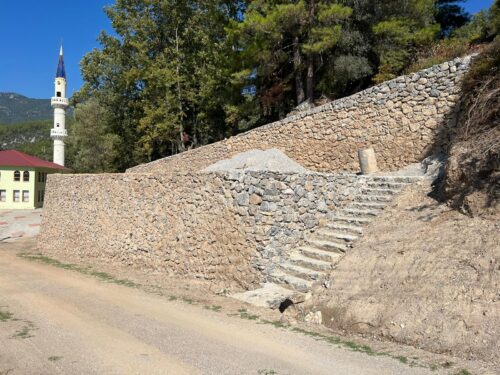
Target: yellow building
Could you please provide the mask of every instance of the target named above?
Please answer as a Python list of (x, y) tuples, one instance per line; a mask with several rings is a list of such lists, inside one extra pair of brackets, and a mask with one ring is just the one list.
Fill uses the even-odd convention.
[(64, 173), (70, 170), (60, 165), (31, 156), (15, 150), (8, 150), (6, 151), (0, 151), (0, 209), (32, 209), (42, 207), (45, 194), (45, 186), (48, 174), (55, 173)]

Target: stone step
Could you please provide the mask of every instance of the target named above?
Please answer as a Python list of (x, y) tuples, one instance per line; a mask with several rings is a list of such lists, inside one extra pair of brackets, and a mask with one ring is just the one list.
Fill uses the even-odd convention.
[(325, 271), (331, 270), (333, 266), (331, 262), (328, 262), (308, 257), (298, 252), (290, 254), (290, 261), (293, 263), (302, 267), (309, 268), (312, 270)]
[(343, 215), (339, 215), (334, 217), (334, 222), (341, 223), (354, 223), (364, 225), (371, 223), (373, 219), (371, 218), (359, 217), (355, 216)]
[(352, 224), (345, 224), (333, 221), (326, 224), (326, 227), (330, 229), (347, 232), (348, 233), (352, 233), (361, 234), (363, 231), (362, 227), (358, 225)]
[(385, 208), (387, 204), (383, 203), (374, 201), (364, 201), (366, 202), (360, 201), (362, 202), (354, 202), (350, 205), (354, 208), (363, 209), (376, 209), (381, 210)]
[(357, 197), (357, 200), (363, 202), (363, 201), (376, 202), (388, 202), (392, 201), (393, 197), (394, 196), (386, 195), (361, 195)]
[(374, 182), (368, 182), (368, 187), (373, 188), (386, 188), (391, 189), (400, 190), (407, 186), (409, 184), (407, 183), (398, 182), (386, 181), (378, 181)]
[(422, 181), (423, 177), (417, 176), (372, 176), (371, 179), (374, 182), (386, 182), (409, 183), (413, 183), (418, 181)]
[(327, 262), (336, 263), (342, 258), (343, 254), (341, 253), (323, 250), (311, 247), (304, 246), (299, 248), (299, 251), (304, 255), (310, 258), (313, 258), (325, 261)]
[(281, 265), (281, 269), (282, 268), (288, 273), (300, 278), (307, 280), (311, 280), (316, 281), (325, 276), (326, 276), (326, 273), (318, 270), (307, 268), (290, 262), (286, 262)]
[(350, 216), (365, 217), (372, 217), (376, 216), (380, 214), (380, 210), (368, 209), (367, 209), (345, 208), (341, 210), (341, 212)]
[(270, 276), (271, 281), (278, 284), (282, 285), (304, 293), (307, 293), (314, 283), (310, 280), (308, 280), (284, 273), (283, 271), (274, 271)]
[(352, 241), (356, 240), (358, 237), (357, 235), (349, 234), (346, 233), (341, 231), (333, 231), (327, 228), (322, 228), (315, 232), (317, 236), (331, 240), (333, 240), (333, 242), (337, 242)]
[(344, 253), (348, 248), (349, 247), (345, 244), (330, 241), (314, 238), (312, 238), (307, 241), (310, 247), (315, 247), (315, 248), (328, 251)]
[(396, 194), (400, 192), (400, 190), (393, 189), (375, 188), (363, 188), (362, 190), (362, 194), (369, 195), (374, 195), (378, 196), (383, 195), (387, 195), (391, 196)]

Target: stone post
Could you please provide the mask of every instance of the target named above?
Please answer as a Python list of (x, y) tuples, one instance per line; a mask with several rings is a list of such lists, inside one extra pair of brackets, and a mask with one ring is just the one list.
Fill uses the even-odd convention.
[(358, 156), (362, 175), (371, 174), (377, 172), (378, 170), (375, 154), (375, 152), (373, 148), (367, 148), (369, 149), (358, 150)]

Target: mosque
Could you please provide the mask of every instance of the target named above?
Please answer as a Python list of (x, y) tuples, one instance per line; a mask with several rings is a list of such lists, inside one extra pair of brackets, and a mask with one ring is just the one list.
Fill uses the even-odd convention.
[(69, 172), (69, 169), (65, 168), (65, 145), (64, 141), (68, 134), (65, 126), (66, 110), (70, 103), (66, 95), (66, 89), (67, 83), (64, 62), (63, 50), (61, 45), (55, 80), (55, 93), (51, 100), (51, 105), (54, 109), (54, 124), (50, 134), (53, 141), (53, 162), (46, 161), (36, 157), (14, 150), (0, 151), (0, 209), (31, 209), (43, 207), (46, 180), (48, 174)]

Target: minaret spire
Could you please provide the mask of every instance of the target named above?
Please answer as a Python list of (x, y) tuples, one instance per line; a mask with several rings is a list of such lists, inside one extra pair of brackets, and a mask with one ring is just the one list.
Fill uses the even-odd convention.
[(55, 80), (55, 95), (51, 100), (51, 104), (54, 109), (54, 126), (51, 130), (51, 137), (54, 141), (53, 160), (54, 163), (64, 166), (65, 162), (65, 147), (64, 140), (67, 136), (67, 131), (65, 128), (65, 113), (66, 109), (69, 105), (69, 101), (66, 97), (66, 75), (64, 63), (63, 49), (61, 44)]

